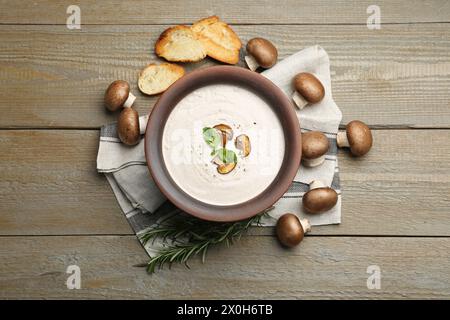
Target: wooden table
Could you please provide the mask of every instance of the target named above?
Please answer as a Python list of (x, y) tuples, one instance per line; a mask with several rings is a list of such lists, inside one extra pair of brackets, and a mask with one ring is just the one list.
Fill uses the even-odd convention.
[[(0, 298), (402, 298), (450, 298), (450, 1), (376, 1), (381, 10), (381, 30), (367, 28), (367, 8), (373, 1), (343, 1), (322, 0), (315, 2), (296, 0), (257, 3), (253, 0), (213, 1), (106, 1), (82, 0), (77, 2), (81, 9), (81, 31), (66, 28), (66, 9), (73, 1), (35, 1), (1, 0), (0, 5), (0, 223)], [(345, 152), (339, 153), (343, 194), (342, 225), (316, 227), (299, 248), (289, 251), (280, 248), (271, 229), (257, 229), (233, 247), (210, 251), (206, 265), (194, 260), (191, 271), (179, 265), (149, 277), (142, 265), (147, 258), (121, 211), (104, 177), (95, 171), (100, 125), (116, 120), (116, 114), (107, 113), (102, 104), (103, 93), (110, 81), (121, 78), (129, 81), (138, 97), (136, 107), (141, 114), (148, 113), (156, 99), (140, 95), (136, 83), (138, 71), (147, 64), (158, 60), (153, 53), (154, 42), (167, 25), (188, 23), (215, 13), (232, 26), (244, 42), (255, 36), (263, 36), (276, 42), (281, 59), (307, 46), (319, 44), (325, 48), (331, 59), (333, 96), (344, 114), (342, 125), (353, 119), (365, 121), (373, 130), (375, 144), (370, 154), (362, 159), (353, 159)], [(82, 289), (67, 290), (66, 269), (70, 264), (81, 267)], [(381, 289), (369, 289), (367, 268), (372, 265), (380, 266)], [(185, 66), (188, 70), (215, 64), (211, 59)]]

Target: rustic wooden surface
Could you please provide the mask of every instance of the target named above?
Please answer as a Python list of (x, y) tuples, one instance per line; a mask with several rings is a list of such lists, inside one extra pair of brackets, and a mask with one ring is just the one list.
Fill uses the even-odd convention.
[[(2, 68), (0, 75), (0, 94), (3, 98), (0, 104), (0, 126), (9, 128), (24, 127), (65, 128), (96, 128), (115, 119), (116, 115), (107, 113), (102, 104), (103, 92), (112, 79), (121, 78), (129, 81), (137, 95), (136, 107), (141, 113), (146, 112), (152, 107), (158, 97), (150, 98), (140, 93), (137, 87), (137, 77), (139, 70), (149, 63), (156, 61), (153, 51), (154, 41), (167, 26), (85, 26), (79, 31), (68, 31), (66, 26), (0, 25), (0, 64)], [(330, 55), (334, 97), (343, 112), (343, 124), (358, 118), (375, 127), (449, 127), (450, 112), (448, 95), (450, 91), (450, 62), (448, 49), (450, 45), (449, 24), (402, 24), (398, 25), (385, 25), (377, 32), (360, 25), (324, 26), (288, 26), (284, 25), (270, 26), (235, 26), (234, 28), (244, 41), (262, 34), (276, 42), (280, 52), (281, 59), (307, 46), (319, 44), (325, 48)], [(185, 65), (188, 70), (214, 64), (212, 60), (207, 59), (199, 63)]]
[[(0, 6), (0, 238), (0, 298), (401, 298), (450, 298), (450, 1), (378, 1), (382, 16), (382, 30), (369, 30), (366, 25), (368, 1), (311, 1), (285, 0), (273, 7), (270, 1), (180, 1), (78, 1), (82, 12), (82, 30), (68, 30), (65, 25), (67, 7), (73, 1), (1, 1)], [(122, 214), (106, 181), (95, 169), (99, 126), (116, 118), (105, 112), (101, 102), (105, 86), (117, 77), (129, 80), (137, 94), (136, 81), (138, 69), (155, 60), (152, 48), (155, 39), (169, 24), (188, 23), (215, 13), (231, 24), (243, 41), (262, 35), (277, 43), (281, 59), (309, 45), (320, 44), (330, 55), (334, 97), (344, 114), (343, 124), (356, 118), (367, 122), (374, 130), (375, 147), (365, 159), (354, 159), (345, 152), (339, 153), (343, 194), (343, 221), (341, 225), (317, 227), (295, 251), (279, 248), (271, 228), (255, 229), (235, 247), (210, 251), (206, 265), (194, 260), (191, 271), (178, 266), (149, 277), (141, 266), (147, 258)], [(82, 272), (82, 290), (67, 290), (65, 268), (71, 264), (80, 265)], [(378, 265), (382, 271), (381, 290), (369, 290), (366, 285), (368, 265)], [(137, 109), (142, 113), (150, 111), (155, 99), (138, 94)], [(185, 67), (189, 70), (214, 64), (211, 59)]]
[[(241, 242), (230, 248), (210, 251), (206, 265), (193, 260), (190, 270), (178, 265), (148, 277), (142, 266), (147, 257), (134, 236), (114, 236), (7, 237), (0, 242), (0, 252), (4, 266), (2, 272), (7, 275), (0, 278), (0, 298), (30, 297), (35, 298), (149, 298), (154, 299), (175, 298), (220, 299), (297, 298), (448, 298), (450, 294), (450, 280), (448, 276), (450, 243), (450, 238), (366, 237), (307, 237), (301, 247), (289, 251), (280, 247), (272, 237), (262, 236), (245, 237)], [(65, 272), (66, 265), (79, 264), (82, 269), (82, 290), (68, 290), (65, 284), (67, 277)], [(367, 276), (366, 269), (369, 264), (379, 264), (382, 271), (382, 290), (368, 290), (366, 284)]]

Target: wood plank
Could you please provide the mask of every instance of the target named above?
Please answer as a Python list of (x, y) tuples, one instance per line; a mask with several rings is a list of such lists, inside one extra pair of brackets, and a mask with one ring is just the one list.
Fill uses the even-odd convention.
[[(264, 1), (241, 0), (223, 1), (219, 0), (175, 1), (171, 0), (133, 1), (125, 1), (112, 0), (108, 1), (80, 0), (75, 3), (81, 8), (81, 24), (144, 24), (191, 23), (201, 18), (216, 14), (229, 23), (258, 24), (271, 24), (275, 23), (294, 24), (339, 24), (346, 23), (365, 24), (368, 17), (367, 10), (368, 6), (373, 5), (373, 1), (341, 1), (325, 0), (315, 1), (313, 5), (310, 1), (300, 0)], [(75, 4), (69, 0), (60, 1), (42, 0), (31, 6), (27, 0), (2, 0), (0, 4), (0, 22), (12, 24), (65, 24), (68, 16), (66, 12), (68, 6)], [(418, 0), (404, 1), (394, 1), (380, 0), (375, 3), (380, 7), (382, 23), (441, 22), (450, 20), (450, 7), (448, 2), (440, 0), (422, 1)]]
[[(273, 237), (246, 237), (230, 248), (221, 248), (211, 250), (204, 265), (197, 260), (192, 261), (190, 270), (178, 265), (153, 275), (147, 275), (144, 268), (135, 266), (147, 262), (147, 256), (134, 237), (100, 236), (77, 236), (73, 237), (19, 237), (5, 238), (0, 241), (0, 258), (3, 266), (0, 270), (0, 298), (67, 299), (83, 298), (108, 299), (127, 298), (166, 299), (170, 298), (191, 299), (293, 299), (297, 298), (324, 299), (354, 299), (389, 298), (393, 299), (450, 298), (450, 279), (448, 273), (450, 266), (450, 238), (402, 238), (306, 237), (300, 246), (292, 250), (282, 249)], [(66, 286), (66, 267), (75, 264), (81, 268), (81, 290), (68, 290)], [(379, 265), (381, 273), (381, 289), (368, 290), (366, 283), (369, 276), (366, 272), (369, 265)]]
[[(117, 205), (114, 197), (104, 178), (95, 172), (95, 164), (98, 141), (98, 132), (88, 130), (78, 131), (66, 130), (0, 130), (0, 149), (5, 151), (0, 153), (0, 235), (124, 234), (133, 234)], [(374, 130), (374, 149), (363, 159), (353, 159), (345, 152), (339, 153), (343, 194), (343, 224), (333, 226), (315, 227), (312, 234), (323, 235), (405, 235), (450, 236), (450, 162), (450, 130)], [(271, 228), (259, 228), (254, 232), (268, 234), (273, 232)]]
[[(0, 26), (0, 40), (3, 44), (0, 50), (0, 94), (3, 98), (0, 102), (0, 127), (47, 127), (94, 128), (115, 119), (118, 115), (106, 112), (102, 104), (104, 90), (111, 81), (120, 78), (130, 81), (134, 93), (138, 96), (136, 107), (141, 114), (149, 111), (157, 98), (141, 95), (136, 83), (139, 70), (148, 63), (157, 61), (152, 48), (155, 40), (166, 26), (89, 26), (79, 31), (70, 31), (62, 26)], [(450, 127), (450, 42), (448, 24), (426, 24), (422, 25), (391, 25), (375, 32), (359, 26), (239, 26), (235, 29), (244, 41), (259, 34), (275, 41), (283, 58), (307, 46), (321, 44), (329, 53), (332, 66), (333, 94), (344, 115), (343, 124), (356, 118), (378, 127)], [(215, 64), (211, 59), (198, 63), (185, 65), (188, 70)]]
[(98, 145), (98, 132), (94, 131), (0, 131), (1, 152), (0, 157), (0, 216), (1, 234), (79, 234), (130, 233), (131, 229), (120, 210), (113, 194), (104, 176), (96, 173), (95, 162)]

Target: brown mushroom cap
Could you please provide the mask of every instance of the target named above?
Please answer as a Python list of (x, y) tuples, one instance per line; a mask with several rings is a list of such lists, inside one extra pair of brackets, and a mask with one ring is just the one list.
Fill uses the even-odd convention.
[(310, 190), (304, 194), (302, 201), (304, 209), (309, 213), (319, 213), (327, 211), (334, 207), (336, 204), (338, 199), (338, 195), (334, 189), (327, 187), (322, 187)]
[(273, 66), (277, 62), (278, 54), (276, 47), (269, 41), (263, 38), (252, 38), (247, 44), (246, 49), (248, 53), (252, 56), (261, 67), (265, 68), (269, 68)]
[(302, 157), (306, 159), (315, 159), (320, 157), (327, 153), (329, 147), (329, 143), (328, 139), (322, 132), (316, 131), (312, 131), (308, 132), (302, 133)]
[(295, 76), (293, 81), (295, 90), (306, 100), (310, 103), (316, 103), (320, 102), (323, 98), (325, 94), (325, 90), (322, 84), (313, 74), (309, 73), (300, 73)]
[(281, 216), (278, 220), (276, 226), (276, 233), (279, 240), (283, 245), (289, 247), (293, 247), (299, 244), (303, 240), (305, 232), (304, 233), (303, 227), (300, 222), (297, 216), (291, 213), (288, 213)]
[(347, 124), (346, 129), (346, 134), (349, 144), (351, 153), (356, 156), (362, 156), (366, 154), (370, 150), (372, 146), (373, 140), (370, 128), (364, 123), (358, 120), (354, 120)]
[(130, 92), (130, 87), (127, 81), (121, 80), (116, 80), (110, 84), (105, 93), (104, 98), (104, 102), (107, 109), (111, 111), (116, 111), (124, 104), (128, 97)]
[(138, 143), (140, 138), (139, 117), (137, 111), (131, 108), (124, 108), (119, 116), (118, 123), (118, 127), (117, 127), (119, 139), (125, 144), (130, 145), (134, 145)]

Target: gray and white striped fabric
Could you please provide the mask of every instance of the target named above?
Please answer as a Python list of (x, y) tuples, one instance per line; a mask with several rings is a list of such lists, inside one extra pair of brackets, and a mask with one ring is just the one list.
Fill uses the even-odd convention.
[[(295, 213), (302, 218), (308, 218), (313, 226), (317, 225), (338, 224), (341, 220), (341, 195), (337, 154), (336, 136), (342, 115), (332, 97), (331, 88), (330, 65), (329, 58), (324, 49), (319, 46), (313, 46), (294, 54), (279, 62), (273, 67), (262, 74), (276, 84), (291, 98), (293, 91), (291, 83), (293, 77), (300, 72), (307, 72), (314, 73), (321, 81), (325, 88), (326, 93), (324, 99), (313, 107), (308, 107), (296, 111), (301, 125), (302, 132), (316, 130), (324, 132), (330, 141), (330, 147), (325, 162), (320, 167), (308, 168), (301, 166), (291, 186), (284, 196), (275, 204), (274, 209), (270, 211), (270, 217), (263, 221), (263, 226), (273, 226), (279, 216), (287, 212)], [(98, 172), (104, 173), (114, 193), (121, 208), (133, 229), (138, 236), (173, 214), (182, 214), (173, 205), (169, 203), (153, 182), (145, 162), (143, 139), (135, 146), (131, 147), (123, 145), (118, 138), (116, 124), (109, 124), (101, 128), (97, 165)], [(302, 210), (301, 202), (303, 195), (308, 189), (308, 183), (313, 180), (322, 180), (325, 184), (334, 188), (339, 194), (337, 205), (329, 211), (318, 215), (309, 215)], [(150, 243), (145, 249), (150, 255), (164, 244), (160, 243)], [(145, 121), (148, 116), (143, 116), (140, 121)]]

